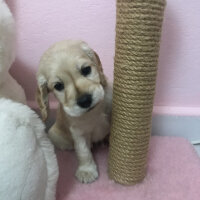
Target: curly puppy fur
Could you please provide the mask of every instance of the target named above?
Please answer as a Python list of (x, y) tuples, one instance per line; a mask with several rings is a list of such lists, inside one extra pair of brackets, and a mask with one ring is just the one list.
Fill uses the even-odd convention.
[(76, 176), (80, 182), (89, 183), (95, 180), (98, 176), (97, 168), (90, 149), (93, 142), (97, 142), (104, 139), (110, 130), (110, 120), (111, 108), (112, 90), (111, 86), (108, 84), (102, 69), (102, 65), (98, 56), (85, 42), (68, 40), (59, 42), (52, 46), (45, 52), (40, 61), (39, 69), (37, 75), (38, 84), (37, 99), (41, 112), (43, 120), (46, 120), (48, 116), (48, 93), (53, 92), (59, 103), (56, 121), (54, 125), (50, 128), (49, 133), (50, 138), (57, 148), (64, 150), (75, 149), (78, 158), (79, 164), (78, 168), (76, 172)]

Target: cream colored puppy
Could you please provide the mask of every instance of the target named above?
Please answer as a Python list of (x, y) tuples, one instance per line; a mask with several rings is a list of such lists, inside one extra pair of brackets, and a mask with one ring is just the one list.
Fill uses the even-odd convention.
[(59, 42), (52, 46), (45, 52), (41, 59), (37, 76), (38, 84), (37, 99), (42, 115), (43, 120), (46, 120), (48, 115), (48, 93), (53, 92), (59, 103), (56, 121), (49, 131), (49, 136), (55, 146), (63, 150), (75, 148), (79, 163), (78, 168), (76, 172), (76, 176), (80, 182), (87, 183), (93, 182), (98, 176), (97, 168), (90, 149), (93, 142), (97, 142), (105, 138), (105, 136), (110, 132), (110, 118), (111, 110), (112, 88), (107, 83), (105, 76), (104, 76), (100, 60), (97, 54), (83, 41), (73, 41), (69, 40)]

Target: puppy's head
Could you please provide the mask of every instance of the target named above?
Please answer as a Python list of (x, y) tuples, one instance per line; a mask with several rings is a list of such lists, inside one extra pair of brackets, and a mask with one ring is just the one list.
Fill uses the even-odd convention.
[(69, 116), (76, 117), (80, 116), (86, 112), (90, 111), (93, 108), (104, 98), (104, 89), (107, 83), (103, 72), (100, 60), (97, 54), (85, 43), (81, 41), (73, 41), (64, 41), (57, 43), (51, 47), (45, 52), (40, 61), (39, 70), (37, 74), (38, 86), (37, 95), (37, 99), (42, 114), (43, 120), (46, 120), (48, 113), (48, 93), (53, 92), (55, 96), (62, 105), (65, 111)]

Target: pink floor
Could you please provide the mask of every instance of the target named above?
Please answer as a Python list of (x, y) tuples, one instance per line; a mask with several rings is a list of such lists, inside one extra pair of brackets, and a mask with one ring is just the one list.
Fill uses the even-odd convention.
[(77, 164), (74, 153), (57, 151), (57, 155), (60, 169), (60, 177), (58, 182), (57, 195), (57, 200), (200, 200), (200, 160), (193, 148), (185, 139), (164, 137), (153, 137), (151, 141), (150, 147), (147, 176), (143, 182), (135, 186), (131, 186), (127, 187), (119, 185), (108, 179), (107, 174), (107, 148), (101, 148), (95, 151), (95, 158), (97, 161), (99, 167), (100, 175), (99, 179), (94, 183), (86, 185), (78, 183), (75, 179), (74, 175)]

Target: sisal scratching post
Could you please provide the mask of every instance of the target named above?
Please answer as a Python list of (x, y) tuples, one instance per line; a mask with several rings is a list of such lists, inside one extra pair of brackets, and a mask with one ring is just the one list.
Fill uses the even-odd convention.
[(121, 184), (129, 185), (137, 183), (145, 177), (146, 171), (146, 165), (148, 148), (150, 135), (153, 103), (156, 79), (159, 48), (159, 44), (165, 4), (165, 0), (117, 0), (116, 42), (115, 57), (114, 79), (113, 98), (113, 105), (112, 124), (110, 141), (109, 164), (109, 174), (110, 178)]

